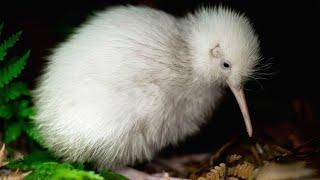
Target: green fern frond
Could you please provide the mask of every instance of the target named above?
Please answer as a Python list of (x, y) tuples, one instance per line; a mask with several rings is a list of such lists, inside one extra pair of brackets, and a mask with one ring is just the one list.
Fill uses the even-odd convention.
[(6, 119), (10, 119), (13, 115), (14, 113), (11, 105), (8, 105), (0, 102), (0, 119), (2, 118), (8, 120)]
[(21, 72), (22, 70), (25, 66), (30, 55), (30, 50), (28, 50), (24, 55), (19, 58), (15, 58), (18, 60), (13, 60), (13, 64), (8, 65), (1, 69), (0, 70), (0, 88), (1, 88), (5, 85), (9, 83), (12, 79), (16, 78)]
[[(22, 33), (22, 31), (20, 31), (16, 33), (11, 36), (7, 39), (3, 41), (0, 45), (0, 61), (4, 60), (5, 57), (7, 53), (7, 50), (15, 45), (15, 44), (19, 39)], [(3, 27), (2, 25), (1, 29)]]
[(1, 23), (0, 28), (0, 36), (2, 31), (2, 30), (4, 26), (4, 23)]
[(99, 174), (92, 171), (88, 171), (84, 170), (83, 166), (78, 166), (68, 163), (61, 163), (57, 162), (51, 154), (46, 151), (36, 151), (22, 159), (11, 162), (5, 167), (11, 169), (19, 169), (25, 171), (33, 171), (30, 175), (25, 178), (26, 180), (31, 179), (29, 180), (38, 179), (49, 179), (58, 180), (62, 179), (83, 180), (100, 180), (104, 179), (111, 180), (128, 180), (125, 177), (110, 171), (103, 171)]
[[(71, 166), (68, 167), (68, 164), (58, 164), (57, 162), (57, 167), (51, 179), (54, 180), (68, 179), (81, 180), (85, 179), (90, 180), (104, 180), (104, 178), (98, 174), (94, 174), (96, 173), (93, 171), (87, 171), (75, 169)], [(30, 179), (32, 179), (31, 177)]]
[[(44, 154), (44, 152), (41, 152), (36, 154), (34, 153), (24, 159), (9, 163), (8, 168), (17, 169), (17, 168), (26, 171), (33, 171), (30, 175), (25, 178), (26, 180), (31, 179), (29, 180), (38, 179), (49, 179), (56, 180), (65, 179), (82, 180), (86, 179), (87, 180), (103, 180), (104, 178), (98, 174), (97, 174), (93, 171), (87, 171), (80, 169), (75, 168), (74, 166), (68, 163), (61, 163), (53, 161), (51, 160), (50, 162), (51, 156), (48, 154)], [(42, 161), (46, 159), (50, 161)]]
[(10, 169), (20, 169), (24, 171), (28, 171), (29, 170), (34, 169), (40, 164), (46, 162), (50, 162), (55, 161), (55, 158), (47, 151), (38, 150), (33, 152), (30, 155), (26, 156), (22, 159), (19, 159), (14, 161), (10, 161), (10, 162), (6, 167)]
[(24, 99), (22, 100), (21, 100), (16, 103), (15, 104), (15, 113), (17, 117), (22, 118), (29, 118), (33, 115), (34, 111), (33, 113), (33, 108), (31, 108), (30, 103), (30, 101)]
[(6, 128), (6, 130), (4, 136), (4, 140), (3, 140), (6, 144), (10, 143), (18, 138), (21, 134), (23, 130), (22, 128), (22, 124), (20, 123), (10, 123)]
[(30, 95), (29, 90), (27, 86), (24, 82), (13, 82), (9, 84), (10, 85), (4, 87), (0, 89), (0, 99), (5, 102), (7, 103), (8, 101), (17, 99), (18, 97), (23, 96)]
[(31, 118), (34, 114), (34, 107), (32, 107), (30, 101), (25, 99), (19, 99), (21, 100), (13, 101), (8, 103), (4, 103), (0, 102), (0, 114), (10, 114), (10, 117), (14, 117), (14, 120), (18, 120), (21, 119), (26, 118), (26, 120)]

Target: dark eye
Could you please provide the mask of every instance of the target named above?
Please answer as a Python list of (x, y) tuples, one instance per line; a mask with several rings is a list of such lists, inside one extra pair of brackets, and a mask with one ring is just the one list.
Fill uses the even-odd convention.
[(229, 67), (230, 69), (230, 64), (226, 62), (223, 62), (223, 67), (228, 69)]
[(228, 71), (232, 69), (231, 68), (232, 64), (227, 60), (226, 59), (222, 59), (220, 62), (220, 66), (224, 71)]

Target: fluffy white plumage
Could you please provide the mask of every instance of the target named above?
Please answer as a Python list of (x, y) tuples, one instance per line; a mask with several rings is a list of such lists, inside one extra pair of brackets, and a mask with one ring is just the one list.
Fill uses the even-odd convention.
[(204, 123), (206, 117), (216, 106), (222, 94), (227, 83), (232, 86), (240, 88), (247, 78), (254, 70), (259, 58), (258, 40), (247, 18), (231, 10), (220, 8), (202, 8), (194, 14), (190, 14), (184, 18), (178, 19), (164, 12), (146, 7), (118, 6), (98, 13), (77, 30), (68, 40), (55, 49), (48, 59), (48, 64), (34, 93), (35, 103), (38, 111), (35, 120), (45, 141), (45, 145), (57, 155), (68, 161), (93, 161), (99, 169), (110, 168), (114, 169), (152, 158), (155, 153), (168, 144), (174, 144), (199, 130), (200, 125)]

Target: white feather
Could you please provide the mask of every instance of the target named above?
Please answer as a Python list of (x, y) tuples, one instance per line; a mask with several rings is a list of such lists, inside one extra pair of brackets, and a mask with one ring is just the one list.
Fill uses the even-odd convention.
[(45, 141), (45, 146), (52, 150), (56, 155), (68, 161), (92, 161), (101, 169), (109, 168), (113, 169), (151, 159), (155, 153), (168, 144), (175, 144), (186, 137), (198, 131), (201, 124), (205, 123), (205, 119), (215, 107), (222, 94), (224, 86), (223, 80), (224, 76), (220, 66), (210, 52), (215, 46), (219, 46), (219, 58), (228, 59), (233, 65), (234, 70), (230, 76), (231, 80), (239, 84), (245, 80), (258, 60), (258, 41), (247, 19), (242, 15), (222, 8), (210, 9), (204, 8), (181, 19), (176, 18), (164, 12), (146, 7), (120, 6), (108, 9), (95, 15), (75, 32), (68, 40), (55, 49), (48, 59), (48, 64), (34, 93), (35, 102), (37, 109), (36, 122)]

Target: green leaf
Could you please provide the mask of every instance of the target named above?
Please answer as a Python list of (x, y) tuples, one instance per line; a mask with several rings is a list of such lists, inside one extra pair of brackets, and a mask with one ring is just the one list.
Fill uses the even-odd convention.
[[(14, 46), (14, 45), (19, 39), (22, 33), (22, 31), (20, 31), (16, 33), (11, 36), (7, 39), (3, 41), (0, 45), (0, 61), (4, 60), (5, 56), (6, 56), (7, 52), (8, 49)], [(1, 28), (2, 29), (3, 25)]]
[(15, 61), (7, 66), (1, 69), (0, 70), (0, 88), (1, 88), (5, 85), (9, 83), (12, 79), (16, 78), (21, 72), (25, 66), (30, 55), (30, 50), (28, 50), (24, 55), (18, 58), (15, 58)]
[(26, 180), (42, 179), (61, 180), (102, 180), (104, 179), (101, 175), (96, 174), (92, 171), (85, 171), (76, 169), (71, 165), (67, 163), (47, 162), (40, 164), (33, 169), (31, 174), (30, 175), (26, 177)]
[(35, 151), (31, 154), (27, 156), (26, 156), (22, 159), (14, 161), (12, 161), (5, 167), (12, 169), (20, 169), (24, 171), (27, 171), (35, 168), (40, 164), (44, 162), (54, 161), (56, 160), (49, 152), (45, 151), (42, 151), (38, 150), (40, 151)]
[(11, 123), (11, 125), (10, 123), (6, 129), (4, 137), (4, 143), (8, 144), (9, 143), (15, 140), (21, 135), (22, 131), (22, 124), (20, 123)]
[(62, 180), (64, 179), (69, 180), (103, 180), (104, 178), (98, 174), (95, 174), (94, 171), (86, 171), (79, 169), (73, 168), (75, 167), (68, 163), (60, 163), (52, 161), (44, 162), (43, 163), (43, 158), (40, 156), (36, 155), (36, 158), (31, 156), (35, 156), (34, 155), (27, 157), (19, 162), (20, 163), (11, 163), (7, 166), (10, 168), (15, 169), (19, 168), (25, 171), (33, 171), (30, 175), (26, 177), (26, 180), (30, 179), (31, 180), (37, 179), (42, 180), (40, 179)]
[(60, 180), (66, 179), (67, 180), (101, 180), (105, 179), (110, 180), (127, 180), (127, 178), (113, 172), (109, 171), (103, 171), (98, 174), (93, 171), (88, 171), (84, 170), (83, 165), (73, 165), (69, 163), (59, 163), (49, 152), (45, 151), (37, 151), (29, 155), (24, 157), (24, 159), (11, 162), (5, 168), (14, 169), (19, 169), (25, 171), (33, 171), (30, 175), (26, 177), (26, 180), (30, 179), (31, 180), (37, 179), (41, 180), (43, 179)]
[(1, 103), (0, 104), (0, 118), (6, 119), (10, 119), (13, 115), (13, 109), (11, 108), (12, 106), (7, 104)]
[(12, 83), (11, 83), (7, 86), (4, 87), (0, 89), (0, 99), (5, 102), (7, 102), (11, 100), (14, 100), (21, 96), (26, 95), (30, 95), (29, 89), (28, 89), (27, 85), (23, 82), (14, 82)]
[[(58, 167), (57, 166), (58, 163), (56, 162), (46, 162), (39, 164), (32, 169), (33, 171), (33, 173), (25, 179), (43, 179), (48, 178), (52, 179), (52, 175), (53, 176), (55, 172)], [(64, 169), (70, 169), (73, 168), (68, 165), (63, 165)], [(62, 168), (61, 166), (60, 168)]]
[(93, 171), (86, 171), (75, 169), (70, 169), (62, 167), (58, 167), (55, 172), (51, 178), (53, 180), (64, 180), (62, 179), (69, 180), (104, 180), (104, 178), (98, 174), (94, 174), (96, 173)]
[(29, 104), (30, 104), (30, 101), (28, 100), (20, 100), (17, 104), (15, 109), (16, 111), (16, 116), (20, 118), (30, 118), (34, 115), (34, 111)]
[(11, 102), (5, 103), (7, 102), (0, 102), (0, 118), (9, 119), (13, 117), (15, 117), (20, 120), (29, 119), (34, 115), (34, 109), (30, 104), (30, 100), (24, 99), (20, 100), (16, 100)]

